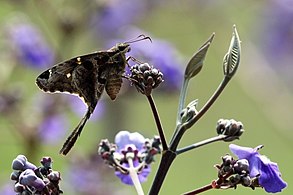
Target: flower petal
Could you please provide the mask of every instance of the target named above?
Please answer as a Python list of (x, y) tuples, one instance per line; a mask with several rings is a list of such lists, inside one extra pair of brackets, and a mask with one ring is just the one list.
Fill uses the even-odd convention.
[(281, 175), (278, 168), (277, 163), (272, 162), (266, 163), (262, 160), (260, 160), (260, 164), (261, 168), (260, 169), (261, 171), (259, 181), (260, 185), (264, 188), (266, 192), (276, 193), (277, 192), (281, 192), (281, 190), (287, 186), (287, 184), (286, 182), (282, 180)]
[(132, 133), (131, 133), (127, 131), (122, 131), (118, 132), (115, 138), (115, 142), (119, 149), (124, 149), (125, 146), (131, 144), (135, 145), (138, 150), (141, 150), (143, 147), (144, 141), (145, 143), (145, 138), (140, 134), (136, 132)]
[(255, 150), (252, 148), (239, 146), (234, 144), (230, 144), (229, 147), (233, 154), (234, 154), (240, 159), (246, 159), (250, 157), (254, 152), (255, 154)]

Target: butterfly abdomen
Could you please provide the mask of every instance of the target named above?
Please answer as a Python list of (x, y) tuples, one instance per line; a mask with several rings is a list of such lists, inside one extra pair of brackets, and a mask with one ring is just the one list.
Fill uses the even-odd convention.
[(107, 83), (105, 87), (105, 89), (107, 93), (112, 100), (116, 99), (117, 94), (119, 93), (122, 83), (122, 77), (117, 75), (110, 75), (108, 79), (107, 78)]

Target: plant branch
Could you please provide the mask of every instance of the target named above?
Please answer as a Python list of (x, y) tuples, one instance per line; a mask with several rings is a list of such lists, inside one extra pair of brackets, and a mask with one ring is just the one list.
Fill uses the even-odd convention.
[(164, 152), (163, 151), (162, 159), (161, 159), (159, 167), (154, 180), (151, 187), (149, 194), (150, 195), (158, 195), (163, 183), (169, 169), (172, 163), (176, 157), (176, 153), (172, 151), (168, 150)]
[(163, 151), (167, 151), (168, 149), (168, 147), (165, 136), (160, 120), (155, 103), (153, 100), (152, 96), (150, 95), (148, 95), (147, 98), (151, 107), (151, 109), (153, 113), (154, 118), (156, 123), (159, 135), (161, 140)]
[(179, 125), (180, 121), (180, 114), (184, 107), (187, 91), (188, 84), (190, 79), (186, 77), (183, 81), (182, 87), (180, 92), (179, 103), (178, 107), (176, 125)]
[(208, 184), (210, 185), (207, 185), (192, 191), (184, 193), (183, 195), (192, 195), (199, 194), (208, 190), (213, 189), (213, 188), (212, 184)]
[(217, 89), (211, 97), (207, 102), (199, 111), (196, 116), (187, 123), (181, 125), (175, 133), (172, 140), (171, 141), (170, 145), (170, 149), (175, 151), (182, 137), (186, 130), (187, 130), (195, 124), (208, 110), (213, 104), (220, 95), (229, 82), (231, 78), (227, 77), (224, 77), (224, 78), (220, 84)]
[(225, 139), (228, 136), (226, 135), (219, 135), (214, 137), (201, 141), (196, 143), (183, 148), (177, 150), (176, 153), (178, 155), (188, 151), (194, 149), (201, 147), (201, 146), (209, 144), (217, 141), (221, 141)]

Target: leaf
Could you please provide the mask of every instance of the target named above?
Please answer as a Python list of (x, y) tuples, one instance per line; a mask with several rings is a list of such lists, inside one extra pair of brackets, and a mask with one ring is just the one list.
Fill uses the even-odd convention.
[(213, 33), (209, 39), (205, 42), (193, 56), (190, 60), (186, 68), (185, 73), (185, 78), (191, 78), (198, 74), (202, 68), (204, 59), (205, 59), (206, 54), (211, 43), (215, 35), (215, 33)]
[(239, 36), (236, 29), (236, 25), (234, 25), (233, 28), (233, 32), (232, 37), (228, 51), (228, 53), (224, 56), (223, 63), (223, 67), (224, 75), (230, 78), (232, 78), (236, 72), (240, 63), (240, 59), (241, 47)]

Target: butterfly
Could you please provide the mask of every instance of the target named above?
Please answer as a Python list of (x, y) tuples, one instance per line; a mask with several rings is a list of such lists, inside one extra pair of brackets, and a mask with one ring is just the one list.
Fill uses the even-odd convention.
[(87, 106), (87, 111), (75, 129), (71, 133), (63, 145), (59, 153), (66, 155), (71, 149), (80, 135), (83, 128), (93, 112), (104, 90), (112, 100), (115, 100), (118, 93), (119, 93), (122, 83), (122, 79), (124, 75), (126, 66), (131, 57), (127, 58), (126, 53), (130, 51), (130, 43), (148, 39), (151, 41), (150, 37), (143, 35), (139, 35), (136, 39), (122, 43), (119, 43), (107, 50), (99, 51), (85, 55), (78, 56), (60, 63), (45, 71), (36, 78), (36, 83), (39, 88), (45, 92), (49, 92), (53, 93), (58, 92), (64, 93), (77, 94), (84, 102)]

